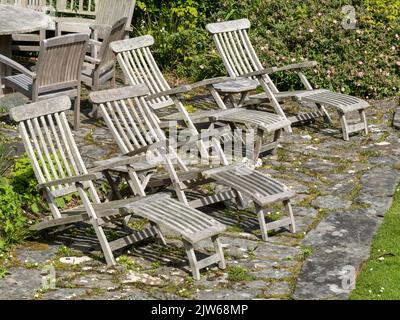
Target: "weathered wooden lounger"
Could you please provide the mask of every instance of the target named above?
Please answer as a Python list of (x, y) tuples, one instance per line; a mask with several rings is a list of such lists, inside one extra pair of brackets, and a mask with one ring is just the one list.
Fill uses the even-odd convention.
[[(146, 97), (150, 91), (144, 84), (133, 86), (90, 93), (90, 100), (99, 107), (103, 117), (122, 153), (126, 155), (135, 155), (147, 153), (149, 161), (154, 155), (163, 159), (165, 167), (169, 177), (160, 177), (161, 184), (169, 184), (173, 186), (179, 200), (192, 208), (196, 208), (231, 199), (236, 200), (239, 206), (243, 204), (242, 194), (250, 197), (255, 203), (263, 240), (268, 240), (268, 231), (285, 226), (291, 226), (291, 230), (295, 233), (295, 222), (291, 206), (290, 199), (294, 197), (295, 193), (284, 185), (266, 175), (248, 167), (244, 164), (229, 165), (226, 157), (219, 142), (219, 138), (224, 133), (217, 130), (209, 131), (207, 135), (192, 137), (186, 142), (178, 143), (167, 139), (158, 122), (160, 122)], [(202, 138), (207, 138), (211, 140), (203, 144), (216, 151), (220, 165), (211, 169), (196, 168), (191, 170), (180, 157), (175, 147), (192, 145)], [(185, 193), (194, 187), (214, 182), (228, 186), (231, 190), (217, 193), (190, 201)], [(283, 202), (288, 214), (288, 218), (267, 224), (265, 220), (264, 209), (269, 205), (277, 202)], [(213, 159), (210, 163), (214, 164)]]
[[(254, 82), (263, 88), (264, 93), (258, 94), (248, 97), (245, 104), (249, 105), (256, 104), (267, 101), (273, 106), (277, 114), (286, 118), (285, 114), (279, 102), (289, 98), (299, 102), (314, 105), (317, 110), (313, 112), (300, 114), (290, 118), (291, 123), (295, 123), (320, 117), (324, 117), (325, 121), (331, 122), (331, 119), (325, 107), (328, 106), (335, 108), (339, 115), (343, 132), (343, 137), (345, 141), (349, 140), (349, 133), (360, 131), (368, 132), (368, 127), (365, 113), (365, 109), (370, 105), (365, 101), (355, 97), (325, 90), (314, 90), (310, 83), (302, 71), (302, 69), (315, 67), (317, 63), (313, 61), (309, 61), (280, 67), (264, 68), (261, 63), (251, 43), (248, 33), (250, 26), (249, 20), (245, 19), (209, 24), (205, 27), (212, 35), (218, 51), (230, 76), (233, 77), (245, 77)], [(306, 90), (281, 92), (277, 88), (269, 76), (271, 74), (278, 72), (291, 70), (297, 73)], [(349, 114), (358, 111), (360, 119), (356, 124), (349, 125)], [(222, 92), (230, 96), (229, 88), (218, 88)], [(235, 87), (241, 86), (239, 82)]]
[[(111, 47), (117, 56), (118, 62), (124, 73), (126, 79), (132, 85), (143, 84), (147, 85), (150, 91), (151, 95), (148, 99), (152, 108), (156, 110), (175, 106), (179, 113), (164, 117), (160, 120), (166, 121), (183, 120), (186, 125), (193, 135), (198, 135), (199, 133), (195, 123), (204, 122), (231, 124), (233, 128), (238, 124), (246, 125), (246, 127), (255, 129), (258, 150), (256, 147), (253, 156), (257, 159), (260, 152), (274, 151), (277, 147), (281, 132), (285, 128), (289, 127), (291, 122), (276, 114), (253, 110), (242, 110), (239, 108), (233, 108), (228, 110), (224, 102), (215, 89), (213, 85), (217, 85), (224, 86), (226, 82), (230, 82), (231, 78), (218, 78), (205, 80), (192, 84), (174, 88), (170, 87), (165, 78), (158, 67), (150, 49), (154, 42), (154, 38), (147, 34), (146, 36), (118, 41), (112, 43)], [(204, 86), (209, 89), (220, 109), (218, 110), (202, 111), (189, 114), (178, 96)], [(273, 139), (272, 143), (263, 144), (263, 138), (264, 134), (273, 134)]]
[[(65, 96), (14, 108), (9, 114), (13, 120), (19, 123), (19, 131), (41, 189), (49, 205), (52, 215), (48, 220), (34, 226), (32, 230), (41, 230), (81, 222), (89, 223), (94, 228), (106, 261), (109, 266), (117, 264), (112, 252), (149, 237), (159, 236), (163, 243), (167, 244), (160, 230), (160, 226), (167, 227), (182, 236), (195, 280), (200, 278), (199, 270), (212, 264), (219, 263), (221, 268), (225, 268), (225, 261), (218, 235), (225, 230), (225, 226), (199, 211), (188, 207), (164, 194), (158, 194), (147, 196), (143, 193), (133, 198), (101, 203), (93, 182), (103, 176), (102, 172), (110, 168), (129, 165), (130, 169), (130, 176), (136, 176), (135, 167), (136, 157), (126, 157), (121, 160), (111, 161), (106, 165), (88, 171), (83, 162), (69, 126), (65, 113), (71, 106), (70, 99)], [(194, 244), (205, 239), (212, 239), (217, 253), (198, 262), (194, 250)], [(56, 198), (77, 192), (83, 205), (64, 211), (60, 211), (56, 204)], [(132, 215), (143, 217), (150, 221), (151, 227), (137, 233), (129, 228), (124, 219)], [(111, 222), (117, 226), (122, 225), (121, 230), (125, 231), (128, 235), (116, 240), (109, 242), (103, 228), (105, 224)]]

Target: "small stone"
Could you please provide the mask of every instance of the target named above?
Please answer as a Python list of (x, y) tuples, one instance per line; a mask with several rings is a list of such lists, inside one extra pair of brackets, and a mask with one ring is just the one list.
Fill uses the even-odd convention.
[(321, 196), (323, 197), (319, 197), (312, 202), (312, 206), (318, 208), (331, 210), (348, 209), (351, 207), (352, 203), (351, 201), (332, 196)]
[(88, 262), (92, 260), (90, 257), (84, 256), (82, 257), (64, 257), (59, 259), (60, 262), (64, 264), (71, 265), (79, 265)]
[(127, 277), (122, 282), (123, 284), (142, 283), (146, 285), (153, 286), (159, 286), (163, 285), (163, 281), (159, 278), (150, 276), (151, 275), (145, 274), (140, 274), (132, 272), (127, 275)]

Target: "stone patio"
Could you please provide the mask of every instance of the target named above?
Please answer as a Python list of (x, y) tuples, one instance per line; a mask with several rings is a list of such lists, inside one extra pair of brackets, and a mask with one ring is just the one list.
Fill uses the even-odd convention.
[[(257, 219), (250, 211), (238, 212), (221, 205), (203, 209), (207, 213), (229, 226), (222, 239), (229, 268), (224, 271), (214, 268), (202, 272), (202, 280), (194, 283), (186, 267), (185, 255), (180, 241), (167, 231), (169, 246), (165, 247), (154, 241), (131, 247), (129, 251), (123, 251), (117, 268), (107, 270), (96, 251), (88, 251), (87, 244), (94, 236), (83, 228), (75, 228), (51, 237), (39, 237), (15, 248), (8, 260), (9, 274), (0, 281), (0, 299), (125, 299), (129, 300), (158, 299), (347, 299), (350, 289), (342, 287), (342, 282), (349, 267), (357, 271), (368, 257), (372, 238), (391, 202), (400, 180), (399, 162), (400, 144), (397, 131), (391, 127), (393, 112), (398, 105), (395, 100), (375, 101), (368, 113), (371, 132), (368, 136), (354, 135), (349, 142), (344, 142), (339, 131), (317, 122), (311, 125), (294, 128), (294, 135), (284, 135), (277, 155), (264, 157), (262, 171), (272, 175), (293, 188), (299, 194), (294, 201), (294, 210), (298, 227), (298, 234), (292, 234), (285, 230), (273, 233), (268, 244), (260, 241)], [(84, 118), (82, 129), (75, 134), (86, 163), (112, 156), (117, 152), (109, 133), (100, 123)], [(56, 288), (48, 290), (42, 287), (47, 273), (45, 266), (54, 266), (56, 274)], [(2, 124), (0, 132), (12, 138), (18, 147), (19, 152), (23, 150), (14, 129), (8, 125)], [(21, 103), (21, 96), (10, 96), (0, 101), (0, 105), (9, 106)], [(211, 247), (210, 243), (204, 242), (198, 248), (206, 254)], [(271, 208), (271, 212), (276, 214), (277, 208)], [(82, 255), (85, 259), (71, 259)], [(71, 243), (71, 236), (78, 240)], [(84, 107), (84, 114), (90, 110)]]

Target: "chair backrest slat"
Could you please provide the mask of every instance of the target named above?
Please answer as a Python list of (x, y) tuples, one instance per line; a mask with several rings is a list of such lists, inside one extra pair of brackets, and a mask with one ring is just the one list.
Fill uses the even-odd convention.
[(53, 6), (53, 1), (51, 0), (0, 0), (0, 4), (5, 4), (12, 5), (24, 8), (27, 8), (36, 11), (45, 13), (49, 11)]
[(37, 76), (35, 83), (36, 89), (38, 93), (42, 93), (57, 90), (73, 87), (79, 85), (81, 70), (89, 38), (88, 35), (82, 34), (72, 34), (74, 35), (69, 35), (57, 37), (42, 41), (36, 70)]

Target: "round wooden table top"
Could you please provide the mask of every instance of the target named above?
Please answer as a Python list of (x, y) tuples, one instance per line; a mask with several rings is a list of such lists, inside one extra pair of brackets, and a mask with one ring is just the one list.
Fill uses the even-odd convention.
[(8, 35), (18, 33), (26, 33), (40, 30), (41, 29), (49, 27), (52, 21), (52, 18), (43, 13), (37, 12), (33, 10), (14, 6), (6, 5), (0, 5), (0, 35)]

